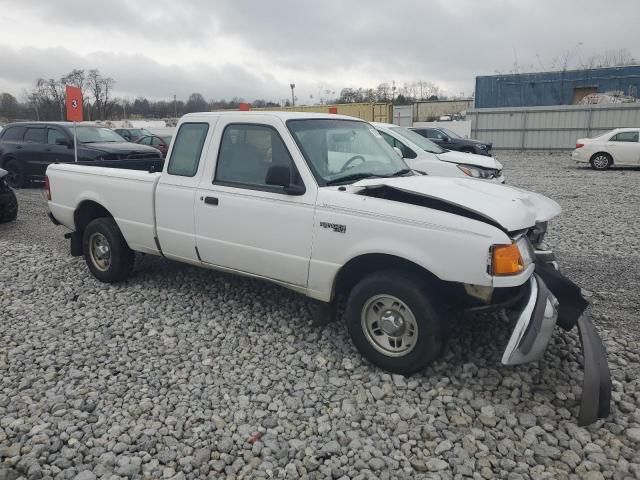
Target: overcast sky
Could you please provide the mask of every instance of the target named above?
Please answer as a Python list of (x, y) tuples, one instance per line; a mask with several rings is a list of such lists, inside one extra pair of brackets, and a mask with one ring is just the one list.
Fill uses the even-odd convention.
[(471, 94), (475, 76), (513, 69), (514, 61), (521, 65), (550, 66), (554, 58), (575, 50), (575, 61), (609, 49), (627, 48), (636, 59), (640, 59), (639, 32), (640, 0), (619, 0), (607, 3), (593, 0), (508, 0), (410, 0), (406, 1), (352, 0), (213, 0), (111, 0), (107, 2), (82, 0), (0, 0), (3, 21), (0, 39), (0, 89), (22, 98), (22, 91), (38, 77), (57, 78), (74, 68), (95, 68), (116, 79), (116, 94), (125, 97), (171, 98), (175, 94), (184, 100), (191, 92), (201, 92), (206, 98), (285, 99), (290, 95), (289, 82), (295, 82), (299, 103), (308, 103), (322, 91), (361, 86), (370, 87), (395, 80), (397, 85), (422, 79), (434, 82), (450, 95)]

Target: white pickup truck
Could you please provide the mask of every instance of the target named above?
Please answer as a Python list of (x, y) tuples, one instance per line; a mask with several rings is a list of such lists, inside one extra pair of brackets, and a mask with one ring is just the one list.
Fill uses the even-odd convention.
[(192, 113), (181, 118), (161, 173), (62, 164), (48, 166), (46, 183), (51, 220), (70, 228), (71, 254), (84, 256), (90, 272), (104, 283), (123, 280), (132, 272), (135, 252), (157, 255), (194, 265), (266, 279), (313, 298), (317, 322), (333, 317), (337, 297), (347, 298), (345, 316), (353, 343), (369, 361), (391, 372), (408, 374), (424, 368), (438, 357), (444, 346), (451, 309), (477, 311), (509, 307), (517, 312), (517, 320), (501, 361), (510, 365), (541, 359), (556, 323), (567, 329), (579, 325), (585, 350), (585, 389), (597, 393), (584, 397), (579, 421), (586, 424), (608, 413), (610, 381), (605, 353), (595, 329), (584, 312), (587, 305), (578, 288), (555, 269), (555, 259), (543, 242), (548, 220), (560, 213), (560, 206), (541, 195), (482, 180), (428, 176), (412, 171), (368, 122), (339, 115), (261, 112)]

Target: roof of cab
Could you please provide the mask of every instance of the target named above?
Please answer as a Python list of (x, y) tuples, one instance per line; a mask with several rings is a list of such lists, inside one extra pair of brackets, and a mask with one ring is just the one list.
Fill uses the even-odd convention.
[(242, 115), (251, 116), (267, 116), (279, 118), (284, 121), (295, 119), (335, 119), (365, 121), (360, 118), (337, 114), (325, 113), (303, 112), (277, 111), (267, 111), (261, 110), (259, 111), (229, 111), (207, 112), (200, 112), (190, 113), (183, 116), (182, 119), (195, 118), (212, 118), (220, 116), (238, 116)]

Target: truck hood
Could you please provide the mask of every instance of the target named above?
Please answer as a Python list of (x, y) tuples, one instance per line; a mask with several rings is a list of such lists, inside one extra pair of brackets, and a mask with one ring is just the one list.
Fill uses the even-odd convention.
[(411, 204), (421, 204), (411, 200), (420, 197), (430, 199), (428, 207), (443, 210), (496, 224), (508, 232), (530, 228), (538, 222), (545, 222), (561, 213), (561, 207), (554, 201), (539, 194), (514, 187), (481, 180), (450, 177), (414, 176), (406, 177), (361, 180), (351, 185), (352, 193), (366, 195), (367, 191), (382, 188), (392, 189), (407, 194), (393, 197)]
[(487, 156), (455, 151), (447, 151), (447, 152), (435, 155), (442, 161), (458, 164), (463, 164), (498, 170), (502, 170), (503, 166), (495, 158)]

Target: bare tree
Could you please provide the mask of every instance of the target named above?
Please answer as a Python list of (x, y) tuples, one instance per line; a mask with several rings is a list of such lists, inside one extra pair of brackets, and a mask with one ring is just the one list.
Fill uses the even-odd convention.
[(105, 77), (96, 69), (91, 69), (86, 76), (87, 88), (95, 103), (98, 119), (103, 120), (109, 117), (115, 104), (111, 97), (114, 83), (115, 85), (115, 80), (110, 77)]

